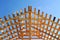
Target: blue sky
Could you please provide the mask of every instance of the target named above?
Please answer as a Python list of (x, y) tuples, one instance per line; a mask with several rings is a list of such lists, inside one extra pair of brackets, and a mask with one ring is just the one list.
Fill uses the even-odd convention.
[(52, 15), (58, 17), (56, 18), (60, 18), (60, 0), (0, 0), (0, 17), (3, 18), (3, 16), (7, 16), (8, 14), (12, 14), (13, 10), (15, 12), (20, 10), (21, 9), (29, 7), (27, 6), (32, 6), (34, 9), (36, 6), (37, 11), (39, 8), (40, 10), (45, 12), (45, 15), (47, 12), (50, 16), (51, 13)]

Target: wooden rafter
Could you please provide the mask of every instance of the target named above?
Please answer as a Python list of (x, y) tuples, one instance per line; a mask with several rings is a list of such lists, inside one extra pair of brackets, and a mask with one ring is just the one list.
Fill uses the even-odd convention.
[[(36, 8), (34, 8), (34, 12), (32, 12), (32, 6), (28, 6), (28, 10), (27, 12), (25, 7), (24, 10), (24, 14), (21, 9), (19, 14), (17, 11), (15, 16), (15, 14), (12, 14), (12, 18), (9, 14), (7, 19), (5, 15), (4, 18), (4, 19), (3, 21), (0, 17), (0, 27), (1, 25), (0, 30), (2, 33), (1, 35), (0, 33), (0, 38), (1, 40), (6, 39), (10, 40), (8, 39), (13, 40), (15, 37), (17, 40), (20, 39), (24, 40), (25, 39), (24, 36), (28, 36), (27, 40), (28, 39), (31, 40), (32, 39), (36, 39), (31, 37), (33, 36), (37, 36), (37, 39), (49, 40), (53, 40), (51, 39), (56, 40), (60, 40), (60, 33), (59, 35), (60, 29), (60, 20), (59, 18), (57, 22), (55, 21), (56, 17), (53, 18), (53, 21), (52, 19), (52, 15), (49, 16), (49, 18), (47, 13), (44, 17), (44, 12), (42, 12), (42, 15), (39, 9), (38, 12), (38, 13), (37, 15)], [(1, 29), (1, 27), (2, 27), (2, 28)]]

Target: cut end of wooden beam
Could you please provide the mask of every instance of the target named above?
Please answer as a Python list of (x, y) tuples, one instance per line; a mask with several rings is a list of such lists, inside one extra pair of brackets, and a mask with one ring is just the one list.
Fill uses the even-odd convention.
[(54, 16), (53, 21), (55, 21), (56, 17), (55, 18)]
[(53, 18), (52, 17), (52, 15), (50, 15), (49, 19)]
[(16, 10), (16, 15), (19, 16), (18, 10), (17, 12)]
[(28, 6), (28, 11), (32, 11), (32, 6)]
[(44, 16), (44, 12), (42, 12), (42, 16)]
[(4, 16), (4, 19), (7, 20), (6, 16)]
[(46, 17), (47, 19), (48, 15), (47, 13), (45, 17)]
[(24, 8), (24, 13), (26, 13), (26, 8)]
[(12, 13), (12, 16), (15, 17), (15, 15), (16, 14)]
[(40, 14), (40, 10), (38, 10), (38, 14)]

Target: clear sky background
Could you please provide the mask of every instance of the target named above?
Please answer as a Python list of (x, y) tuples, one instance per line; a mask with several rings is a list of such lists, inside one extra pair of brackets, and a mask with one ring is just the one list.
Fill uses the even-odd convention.
[(60, 18), (60, 0), (0, 0), (0, 17), (3, 18), (3, 16), (7, 16), (9, 14), (7, 13), (12, 14), (13, 10), (15, 12), (20, 10), (21, 9), (29, 7), (27, 6), (32, 6), (34, 9), (36, 6), (37, 11), (39, 8), (40, 10), (45, 12), (45, 15), (47, 12), (50, 16), (51, 13), (52, 15), (58, 17), (56, 18)]

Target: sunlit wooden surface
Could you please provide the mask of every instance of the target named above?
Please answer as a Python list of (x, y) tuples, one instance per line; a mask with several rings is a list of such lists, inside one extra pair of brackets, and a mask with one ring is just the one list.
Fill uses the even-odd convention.
[[(16, 14), (12, 13), (12, 17), (11, 15), (8, 15), (8, 17), (4, 16), (4, 20), (3, 18), (0, 18), (0, 33), (1, 31), (0, 38), (2, 40), (6, 39), (11, 40), (15, 40), (13, 39), (20, 40), (18, 39), (25, 40), (38, 40), (36, 39), (41, 40), (39, 39), (43, 40), (41, 39), (46, 40), (60, 40), (60, 33), (59, 35), (60, 29), (60, 20), (59, 18), (56, 22), (56, 17), (52, 17), (52, 15), (51, 15), (46, 14), (45, 16), (44, 12), (40, 12), (40, 11), (39, 9), (37, 13), (36, 9), (35, 7), (33, 12), (32, 10), (32, 6), (28, 6), (28, 10), (27, 12), (25, 7), (24, 9), (24, 13), (21, 9), (19, 13), (17, 10)], [(27, 38), (27, 36), (28, 36), (28, 37)], [(33, 36), (34, 36), (34, 37), (33, 38)], [(35, 36), (36, 36), (36, 37), (35, 38)]]

